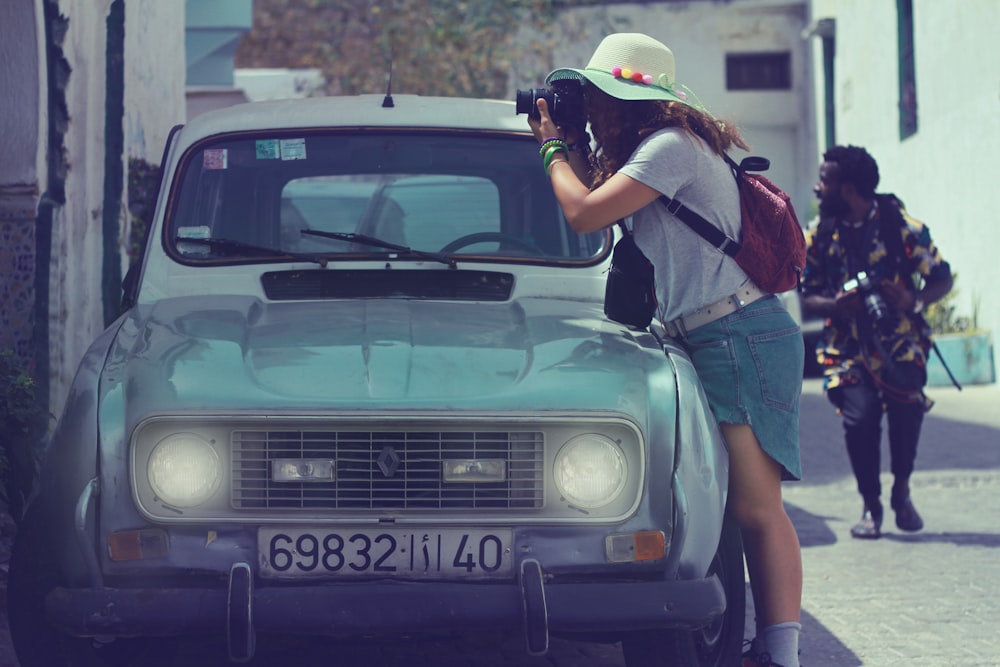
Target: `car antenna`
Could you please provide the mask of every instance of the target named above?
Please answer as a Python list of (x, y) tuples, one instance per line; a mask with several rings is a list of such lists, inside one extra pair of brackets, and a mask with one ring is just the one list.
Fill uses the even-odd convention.
[(387, 87), (387, 91), (381, 106), (384, 108), (393, 108), (394, 104), (391, 92), (392, 78), (392, 66), (393, 56), (392, 51), (390, 51), (389, 66), (389, 73)]

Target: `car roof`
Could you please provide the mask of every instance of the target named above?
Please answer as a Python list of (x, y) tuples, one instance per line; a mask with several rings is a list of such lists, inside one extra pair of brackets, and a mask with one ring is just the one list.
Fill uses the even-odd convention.
[(424, 96), (404, 94), (392, 96), (393, 107), (383, 107), (384, 94), (355, 95), (253, 102), (235, 105), (203, 113), (190, 120), (182, 132), (189, 141), (221, 133), (273, 129), (340, 127), (433, 128), (469, 130), (485, 130), (524, 133), (530, 132), (525, 116), (516, 114), (513, 101)]

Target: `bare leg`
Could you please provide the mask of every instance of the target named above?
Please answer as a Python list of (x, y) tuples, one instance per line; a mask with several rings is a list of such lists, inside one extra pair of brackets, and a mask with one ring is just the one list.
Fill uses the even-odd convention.
[(763, 627), (785, 622), (800, 622), (802, 587), (802, 564), (800, 546), (796, 531), (784, 508), (781, 493), (781, 467), (763, 451), (750, 427), (746, 425), (722, 424), (721, 428), (728, 445), (730, 461), (729, 483), (730, 493), (729, 506), (741, 529), (758, 627)]

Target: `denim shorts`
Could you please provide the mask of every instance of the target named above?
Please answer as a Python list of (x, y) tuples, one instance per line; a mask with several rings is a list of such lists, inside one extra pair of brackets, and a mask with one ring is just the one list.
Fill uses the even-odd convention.
[(676, 341), (689, 353), (714, 413), (720, 423), (749, 424), (766, 453), (783, 467), (783, 480), (801, 480), (801, 463), (799, 441), (799, 402), (803, 380), (804, 344), (800, 329), (776, 296), (768, 295), (726, 316), (689, 332)]

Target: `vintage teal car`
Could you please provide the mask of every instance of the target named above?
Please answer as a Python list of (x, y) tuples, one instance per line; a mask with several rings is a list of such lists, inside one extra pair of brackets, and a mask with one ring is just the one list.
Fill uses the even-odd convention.
[(41, 488), (21, 528), (12, 559), (9, 595), (11, 630), (22, 667), (121, 663), (146, 640), (213, 633), (235, 663), (252, 658), (257, 642), (283, 634), (352, 637), (500, 628), (522, 635), (527, 652), (544, 654), (551, 635), (622, 642), (628, 665), (733, 665), (738, 660), (744, 625), (744, 581), (740, 536), (726, 516), (726, 450), (688, 357), (655, 329), (633, 331), (604, 317), (602, 304), (613, 232), (576, 235), (562, 218), (523, 117), (507, 102), (397, 95), (252, 103), (203, 114), (170, 135), (162, 181), (143, 259), (125, 282), (125, 313), (89, 347), (48, 447)]

